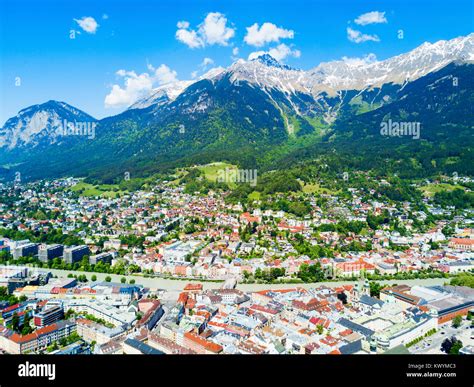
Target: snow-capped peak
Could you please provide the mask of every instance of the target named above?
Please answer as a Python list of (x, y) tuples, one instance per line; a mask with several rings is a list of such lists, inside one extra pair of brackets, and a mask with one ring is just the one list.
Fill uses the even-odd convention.
[(221, 67), (217, 67), (211, 69), (207, 72), (194, 80), (190, 80), (178, 81), (162, 85), (155, 88), (147, 95), (133, 103), (128, 109), (144, 109), (152, 105), (157, 105), (159, 106), (175, 100), (183, 91), (191, 85), (203, 79), (212, 79), (225, 71), (225, 68)]
[(216, 67), (211, 69), (204, 74), (199, 77), (198, 76), (198, 80), (209, 79), (211, 79), (218, 76), (227, 70), (223, 67)]
[(424, 43), (410, 52), (380, 61), (373, 53), (361, 58), (344, 57), (340, 60), (324, 62), (312, 69), (305, 71), (296, 69), (281, 63), (266, 52), (248, 61), (240, 59), (226, 69), (219, 67), (210, 70), (205, 74), (192, 81), (183, 81), (161, 86), (153, 90), (151, 94), (134, 103), (129, 109), (144, 108), (154, 104), (164, 104), (174, 100), (190, 85), (204, 79), (217, 79), (226, 73), (233, 83), (244, 81), (263, 89), (276, 89), (287, 95), (298, 93), (310, 94), (314, 97), (324, 92), (333, 95), (342, 90), (361, 90), (372, 87), (378, 87), (386, 83), (402, 84), (408, 81), (412, 81), (441, 68), (454, 61), (461, 60), (474, 60), (474, 34), (449, 40), (443, 40), (433, 43)]
[(409, 52), (379, 62), (373, 57), (367, 57), (360, 60), (352, 59), (322, 63), (308, 72), (310, 76), (312, 88), (327, 88), (334, 91), (346, 89), (362, 89), (366, 87), (380, 86), (385, 83), (402, 83), (415, 80), (431, 72), (438, 70), (450, 63), (459, 60), (474, 60), (474, 33), (470, 35), (449, 40), (444, 40), (433, 43), (426, 42)]
[(265, 65), (265, 66), (279, 68), (289, 70), (295, 70), (289, 66), (282, 63), (275, 59), (274, 57), (267, 53), (265, 53), (253, 59), (250, 60), (252, 61), (256, 61), (261, 63)]
[(149, 94), (135, 102), (127, 109), (143, 109), (148, 107), (152, 105), (162, 105), (175, 99), (189, 86), (195, 81), (178, 81), (166, 84), (165, 84), (153, 89)]

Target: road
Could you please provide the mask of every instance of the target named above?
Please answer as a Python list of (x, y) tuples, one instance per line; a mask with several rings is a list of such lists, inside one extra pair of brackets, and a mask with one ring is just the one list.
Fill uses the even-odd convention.
[[(103, 281), (107, 276), (111, 277), (113, 282), (120, 282), (121, 278), (125, 277), (128, 283), (132, 278), (138, 284), (155, 289), (163, 289), (167, 291), (174, 291), (179, 292), (190, 282), (198, 282), (202, 283), (204, 289), (211, 289), (220, 288), (224, 282), (204, 282), (186, 279), (178, 280), (159, 278), (148, 278), (140, 276), (129, 276), (109, 274), (82, 272), (53, 269), (37, 269), (41, 271), (49, 271), (54, 275), (60, 278), (65, 278), (70, 274), (78, 275), (83, 273), (90, 280), (93, 274), (97, 277), (98, 281)], [(268, 289), (286, 289), (294, 287), (298, 287), (307, 289), (317, 287), (323, 285), (330, 287), (336, 287), (348, 284), (356, 284), (356, 281), (343, 281), (325, 282), (306, 284), (238, 284), (237, 289), (250, 292)], [(441, 285), (448, 281), (448, 279), (442, 278), (437, 278), (433, 279), (397, 280), (380, 281), (384, 284), (399, 284), (428, 286)]]

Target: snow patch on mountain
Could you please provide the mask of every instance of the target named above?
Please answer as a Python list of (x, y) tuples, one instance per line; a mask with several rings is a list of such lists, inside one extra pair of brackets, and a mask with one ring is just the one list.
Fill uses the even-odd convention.
[(53, 101), (49, 101), (43, 104), (31, 106), (20, 111), (16, 116), (9, 119), (0, 131), (0, 148), (6, 148), (10, 150), (14, 148), (27, 146), (32, 147), (36, 146), (41, 143), (52, 144), (60, 142), (65, 120), (72, 123), (81, 122), (91, 122), (96, 120), (87, 114), (63, 102)]
[(153, 105), (160, 106), (173, 101), (188, 88), (188, 87), (197, 82), (204, 79), (212, 79), (218, 76), (226, 70), (222, 67), (217, 67), (211, 69), (207, 72), (194, 80), (179, 81), (162, 85), (152, 90), (150, 94), (140, 99), (130, 106), (127, 110), (136, 109), (144, 109)]

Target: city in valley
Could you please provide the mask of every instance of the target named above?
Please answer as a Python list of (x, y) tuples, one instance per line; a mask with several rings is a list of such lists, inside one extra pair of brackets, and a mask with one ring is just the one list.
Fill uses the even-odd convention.
[[(131, 182), (128, 177), (119, 185), (94, 185), (75, 178), (3, 183), (0, 192), (0, 351), (13, 354), (361, 354), (400, 353), (429, 354), (474, 353), (474, 313), (472, 208), (445, 204), (437, 189), (453, 186), (468, 192), (473, 180), (459, 176), (420, 181), (411, 187), (420, 192), (419, 199), (390, 200), (385, 193), (399, 181), (378, 180), (362, 171), (339, 177), (332, 189), (300, 182), (302, 189), (291, 193), (264, 195), (255, 190), (244, 204), (232, 197), (231, 191), (214, 181), (216, 172), (229, 165), (212, 164), (176, 170), (173, 174)], [(187, 176), (198, 174), (200, 178), (190, 181)]]
[[(285, 374), (293, 376), (297, 385), (330, 373), (339, 384), (365, 383), (450, 384), (459, 386), (474, 374), (467, 355), (474, 355), (474, 43), (472, 0), (441, 1), (253, 0), (133, 0), (110, 1), (6, 0), (0, 3), (0, 387), (80, 383), (123, 386), (128, 375), (131, 385), (172, 374), (183, 384), (196, 383), (196, 371), (206, 370), (202, 380), (227, 380), (233, 370), (254, 370), (251, 381), (268, 387)], [(210, 358), (185, 355), (237, 355), (211, 357), (212, 365), (197, 364)], [(144, 356), (94, 356), (143, 354)]]

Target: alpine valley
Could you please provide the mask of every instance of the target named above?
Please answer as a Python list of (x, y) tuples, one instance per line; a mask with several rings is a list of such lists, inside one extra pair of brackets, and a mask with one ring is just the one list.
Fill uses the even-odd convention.
[[(105, 182), (117, 181), (127, 171), (136, 176), (145, 177), (178, 167), (224, 161), (246, 168), (258, 168), (260, 173), (307, 164), (329, 165), (337, 172), (353, 168), (387, 171), (410, 177), (421, 177), (454, 172), (473, 175), (474, 33), (464, 37), (424, 44), (407, 53), (380, 62), (369, 56), (363, 59), (347, 59), (325, 63), (306, 71), (292, 68), (277, 61), (266, 53), (250, 61), (239, 60), (227, 68), (217, 68), (195, 81), (183, 81), (158, 87), (120, 114), (98, 120), (64, 102), (50, 101), (25, 108), (8, 120), (0, 131), (0, 171), (4, 179), (10, 179), (17, 170), (27, 179), (74, 175)], [(388, 122), (419, 123), (420, 136), (381, 136), (381, 123)], [(94, 124), (93, 136), (68, 136), (63, 133), (64, 122)]]

